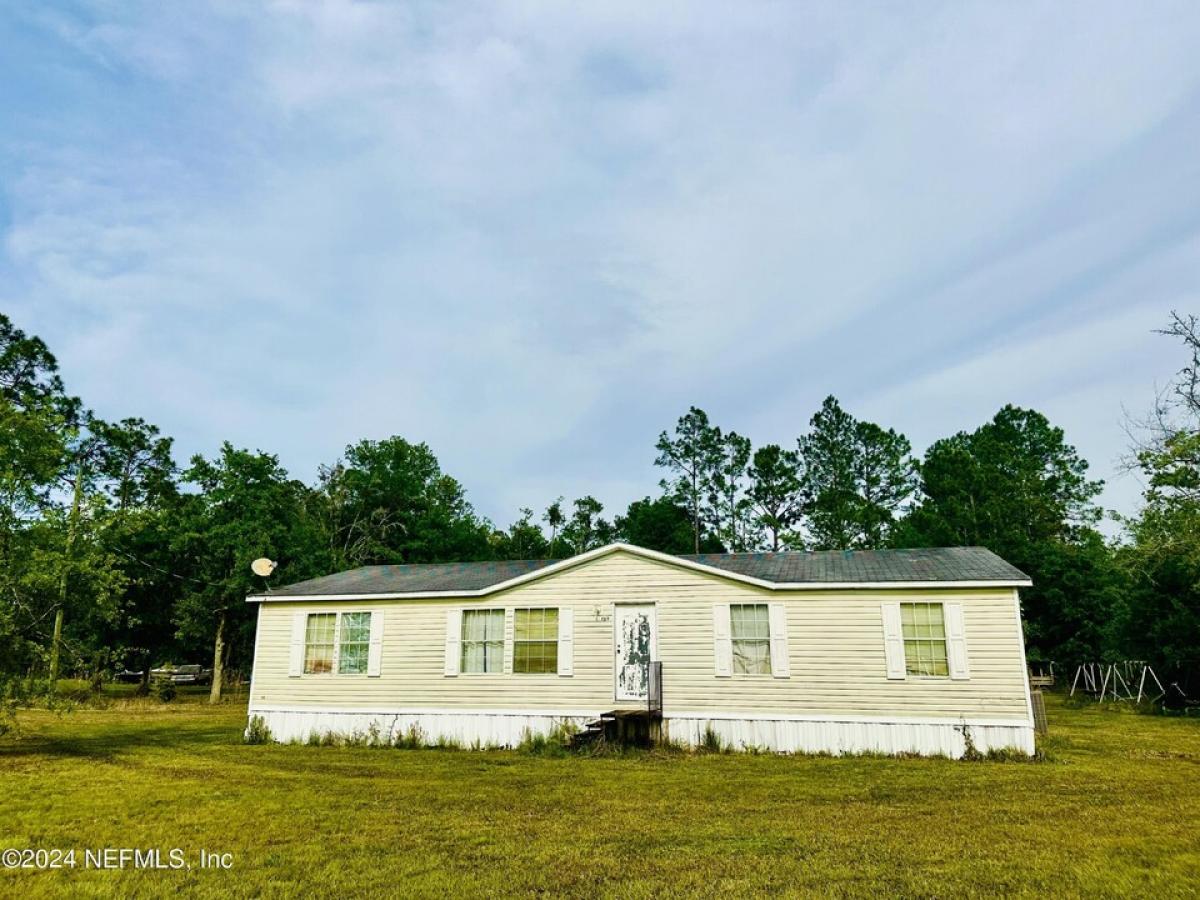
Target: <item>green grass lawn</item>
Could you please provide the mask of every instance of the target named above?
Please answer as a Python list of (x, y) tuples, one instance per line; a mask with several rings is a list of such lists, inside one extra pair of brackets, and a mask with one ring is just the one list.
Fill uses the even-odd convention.
[[(1162, 718), (1094, 708), (1072, 709), (1050, 697), (1049, 761), (1035, 763), (897, 759), (631, 753), (625, 756), (548, 758), (501, 752), (242, 745), (243, 709), (238, 703), (209, 708), (192, 695), (172, 704), (118, 702), (106, 709), (20, 713), (21, 734), (0, 739), (0, 847), (77, 849), (77, 869), (53, 871), (0, 871), (0, 896), (89, 896), (400, 895), (591, 894), (627, 896), (788, 892), (851, 895), (1087, 894), (1194, 895), (1200, 888), (1200, 721)], [(232, 854), (233, 870), (109, 871), (83, 869), (83, 849), (108, 848), (181, 848), (196, 867), (200, 849)]]

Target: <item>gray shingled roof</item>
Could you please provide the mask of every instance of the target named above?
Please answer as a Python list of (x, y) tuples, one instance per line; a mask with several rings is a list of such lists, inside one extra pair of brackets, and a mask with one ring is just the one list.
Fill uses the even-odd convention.
[[(1028, 580), (1028, 576), (982, 546), (904, 550), (791, 552), (683, 555), (679, 558), (774, 583), (832, 583), (972, 581), (1014, 582)], [(559, 560), (518, 561), (369, 566), (272, 589), (271, 596), (355, 595), (430, 592), (467, 592), (487, 588), (550, 565)]]
[(980, 547), (938, 548), (861, 551), (830, 551), (686, 555), (682, 558), (767, 581), (779, 583), (828, 583), (938, 581), (1028, 581), (1028, 576), (986, 548)]
[(554, 559), (539, 560), (471, 562), (436, 564), (384, 565), (363, 567), (272, 589), (273, 596), (286, 595), (359, 594), (451, 591), (473, 591), (492, 586), (558, 562)]

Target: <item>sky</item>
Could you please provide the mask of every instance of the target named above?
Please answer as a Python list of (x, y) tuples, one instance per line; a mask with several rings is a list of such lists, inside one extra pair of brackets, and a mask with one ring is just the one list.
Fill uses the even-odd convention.
[(428, 443), (480, 512), (505, 526), (525, 507), (592, 493), (613, 513), (657, 489), (654, 442), (692, 404), (753, 442), (792, 445), (828, 393), (856, 415), (905, 432), (919, 452), (939, 437), (980, 426), (1007, 402), (1042, 410), (1106, 481), (1104, 507), (1133, 513), (1142, 485), (1121, 469), (1126, 411), (1140, 414), (1183, 362), (1182, 349), (1154, 332), (1173, 310), (1200, 310), (1200, 3), (673, 3), (27, 2), (0, 6), (0, 310), (51, 345), (69, 388), (105, 418), (142, 416), (175, 438), (179, 458), (214, 453), (222, 441), (275, 452), (293, 475), (309, 482), (351, 442), (394, 435)]

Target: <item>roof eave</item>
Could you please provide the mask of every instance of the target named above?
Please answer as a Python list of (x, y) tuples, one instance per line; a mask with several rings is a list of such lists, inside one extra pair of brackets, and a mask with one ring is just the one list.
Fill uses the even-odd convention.
[(614, 552), (623, 551), (667, 564), (700, 572), (771, 591), (941, 589), (1029, 588), (1033, 582), (1029, 579), (922, 581), (825, 582), (771, 582), (653, 550), (619, 542), (607, 545), (483, 588), (472, 590), (318, 594), (257, 594), (246, 597), (247, 602), (360, 601), (375, 600), (479, 598), (500, 592), (578, 566)]
[[(454, 590), (446, 592), (406, 592), (370, 594), (346, 594), (347, 598), (366, 599), (418, 598), (418, 596), (483, 596), (516, 587), (520, 584), (546, 577), (620, 551), (686, 569), (692, 569), (765, 588), (772, 586), (770, 582), (696, 562), (690, 559), (681, 559), (670, 554), (618, 541), (550, 564), (477, 590)], [(245, 601), (253, 602), (276, 598), (277, 594), (250, 594)], [(312, 598), (325, 595), (307, 594)], [(330, 598), (343, 595), (330, 593)]]
[(465, 591), (386, 592), (365, 594), (340, 593), (299, 595), (259, 594), (247, 596), (247, 602), (322, 600), (357, 600), (467, 598), (488, 596), (583, 564), (618, 551), (622, 551), (673, 566), (692, 570), (771, 591), (803, 590), (978, 588), (1014, 588), (1032, 586), (1029, 579), (937, 581), (825, 582), (780, 583), (772, 582), (654, 550), (622, 542), (615, 542), (480, 589)]

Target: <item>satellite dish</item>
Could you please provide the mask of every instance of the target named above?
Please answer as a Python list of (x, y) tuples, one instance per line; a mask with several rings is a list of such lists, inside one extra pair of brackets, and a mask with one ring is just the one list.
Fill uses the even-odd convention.
[(277, 566), (277, 563), (267, 558), (263, 557), (252, 561), (251, 568), (255, 574), (264, 578), (270, 576)]

